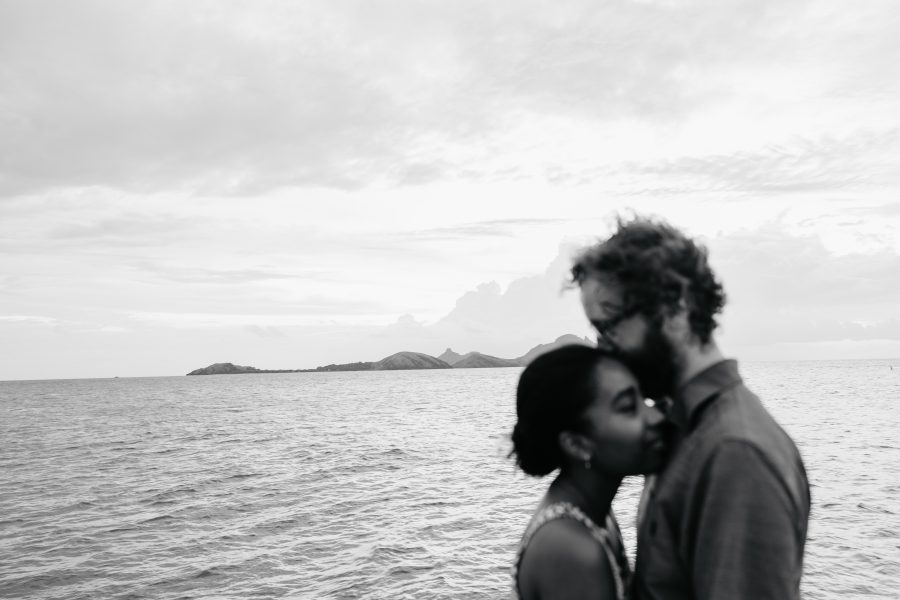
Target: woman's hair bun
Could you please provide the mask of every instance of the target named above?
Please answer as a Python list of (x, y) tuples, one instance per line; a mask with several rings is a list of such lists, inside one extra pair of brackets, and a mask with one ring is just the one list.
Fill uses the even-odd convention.
[(529, 432), (522, 422), (517, 422), (512, 432), (513, 453), (516, 459), (516, 463), (521, 470), (529, 475), (539, 477), (547, 475), (561, 466), (561, 454), (555, 440), (542, 440), (539, 432)]

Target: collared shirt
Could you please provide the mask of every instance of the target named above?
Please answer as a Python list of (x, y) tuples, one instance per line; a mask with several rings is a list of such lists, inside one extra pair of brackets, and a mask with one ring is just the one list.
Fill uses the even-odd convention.
[(641, 600), (717, 599), (722, 600), (759, 599), (798, 599), (810, 503), (809, 485), (797, 447), (761, 404), (760, 400), (744, 386), (735, 361), (727, 360), (714, 364), (684, 385), (675, 396), (669, 417), (677, 427), (679, 440), (670, 459), (652, 491), (639, 530), (635, 582), (635, 596)]

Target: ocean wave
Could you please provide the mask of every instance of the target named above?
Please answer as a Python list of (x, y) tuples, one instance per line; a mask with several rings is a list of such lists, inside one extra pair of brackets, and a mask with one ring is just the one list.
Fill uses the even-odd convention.
[[(187, 598), (236, 597), (476, 599), (502, 597), (509, 591), (508, 568), (520, 536), (548, 482), (523, 476), (497, 451), (514, 421), (515, 369), (467, 372), (385, 374), (372, 378), (350, 373), (323, 378), (265, 376), (188, 382), (207, 387), (193, 395), (184, 393), (185, 378), (97, 380), (75, 397), (64, 382), (40, 382), (31, 396), (19, 394), (14, 409), (0, 403), (6, 434), (0, 457), (6, 479), (1, 499), (0, 596), (46, 598)], [(858, 403), (848, 412), (845, 395), (828, 393), (830, 387), (864, 399), (896, 395), (864, 366), (837, 370), (812, 362), (787, 369), (776, 363), (747, 368), (744, 378), (801, 446), (813, 488), (813, 511), (805, 561), (804, 600), (834, 600), (855, 596), (892, 598), (898, 586), (898, 524), (894, 496), (899, 494), (900, 456), (888, 448), (897, 432), (875, 403)], [(630, 552), (634, 553), (634, 517), (641, 480), (628, 479), (614, 505)], [(59, 403), (37, 397), (46, 390), (67, 400)]]

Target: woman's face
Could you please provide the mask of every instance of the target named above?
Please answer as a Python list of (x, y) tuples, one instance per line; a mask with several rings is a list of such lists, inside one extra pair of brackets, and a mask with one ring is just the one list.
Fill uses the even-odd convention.
[(663, 414), (656, 408), (647, 406), (635, 378), (623, 364), (614, 359), (606, 358), (599, 362), (592, 372), (594, 388), (594, 399), (581, 418), (581, 434), (586, 436), (592, 443), (591, 459), (592, 467), (623, 476), (655, 472), (662, 466), (667, 449)]

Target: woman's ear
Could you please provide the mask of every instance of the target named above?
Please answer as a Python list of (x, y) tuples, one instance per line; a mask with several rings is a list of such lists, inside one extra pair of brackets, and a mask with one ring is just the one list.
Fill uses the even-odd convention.
[(585, 436), (568, 431), (561, 431), (558, 437), (558, 444), (564, 456), (573, 461), (582, 462), (590, 460), (593, 448), (591, 443)]

